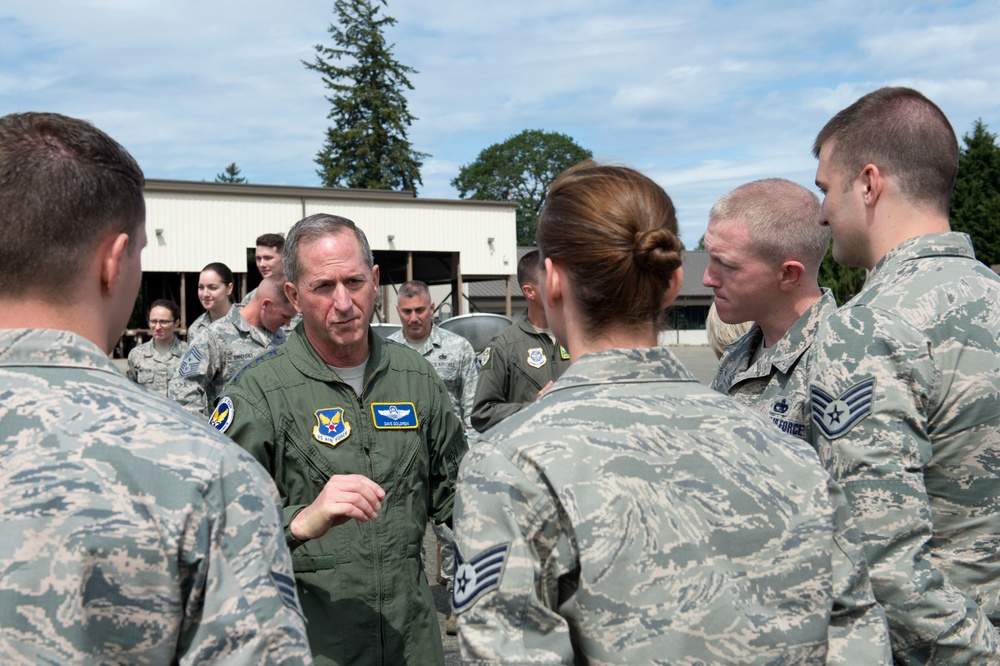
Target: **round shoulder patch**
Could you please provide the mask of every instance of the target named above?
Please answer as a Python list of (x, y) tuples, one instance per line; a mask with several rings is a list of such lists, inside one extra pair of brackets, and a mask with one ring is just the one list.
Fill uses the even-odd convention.
[(220, 432), (225, 433), (231, 425), (234, 417), (234, 408), (232, 400), (228, 397), (222, 397), (210, 418), (210, 425)]

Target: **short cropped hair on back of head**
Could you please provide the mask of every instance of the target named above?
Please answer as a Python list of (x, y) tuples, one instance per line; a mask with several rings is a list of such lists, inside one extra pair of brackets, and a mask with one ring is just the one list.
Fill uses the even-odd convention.
[(671, 199), (661, 187), (639, 172), (627, 167), (597, 164), (587, 161), (572, 168), (558, 177), (547, 193), (539, 219), (537, 235), (541, 256), (563, 266), (572, 279), (572, 296), (588, 329), (597, 333), (618, 325), (637, 328), (656, 323), (661, 316), (664, 298), (674, 273), (683, 264), (675, 209)]
[(959, 148), (954, 130), (942, 110), (918, 91), (902, 87), (885, 87), (869, 93), (835, 115), (818, 134), (813, 147), (813, 155), (818, 158), (823, 145), (833, 140), (830, 164), (848, 178), (843, 186), (848, 187), (867, 164), (876, 165), (881, 173), (893, 179), (904, 198), (911, 202), (931, 205), (939, 213), (947, 216), (958, 168)]
[(537, 286), (539, 279), (538, 273), (542, 263), (540, 258), (539, 251), (537, 249), (527, 252), (519, 261), (517, 267), (517, 278), (519, 286), (530, 285)]
[(427, 284), (418, 280), (412, 280), (403, 283), (399, 288), (398, 297), (414, 297), (422, 295), (430, 302), (431, 298), (429, 288)]
[(266, 233), (257, 237), (255, 247), (270, 247), (275, 248), (280, 252), (283, 248), (285, 241), (284, 237), (280, 234), (272, 233)]
[(740, 186), (721, 197), (710, 211), (710, 221), (735, 220), (746, 225), (750, 245), (754, 255), (764, 260), (777, 264), (790, 260), (800, 261), (807, 269), (817, 272), (829, 246), (831, 237), (830, 227), (819, 225), (820, 201), (814, 193), (802, 186), (785, 179), (772, 178), (754, 181)]
[(342, 217), (322, 213), (307, 217), (295, 223), (285, 238), (285, 244), (282, 250), (282, 258), (287, 281), (297, 284), (300, 277), (301, 265), (298, 256), (299, 245), (317, 240), (326, 236), (340, 233), (347, 231), (353, 234), (359, 243), (364, 260), (370, 271), (374, 266), (374, 261), (370, 246), (364, 233), (353, 221)]
[(6, 115), (0, 119), (0, 296), (21, 297), (30, 292), (61, 300), (71, 297), (73, 290), (66, 288), (78, 280), (100, 242), (110, 234), (124, 233), (129, 235), (131, 252), (140, 251), (134, 244), (140, 225), (145, 224), (144, 176), (137, 163), (125, 149), (106, 134), (87, 122), (58, 114), (33, 112)]

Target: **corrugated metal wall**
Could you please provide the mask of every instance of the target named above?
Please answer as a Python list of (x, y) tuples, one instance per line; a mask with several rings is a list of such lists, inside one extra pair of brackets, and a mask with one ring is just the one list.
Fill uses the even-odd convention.
[[(322, 212), (350, 218), (365, 231), (373, 250), (459, 252), (462, 274), (504, 276), (513, 272), (516, 262), (515, 210), (513, 206), (499, 206), (480, 202), (409, 199), (401, 197), (367, 200), (357, 196), (341, 200), (335, 198), (336, 189), (329, 197), (298, 196), (303, 188), (289, 188), (289, 196), (254, 196), (241, 193), (228, 194), (224, 186), (213, 188), (201, 186), (211, 192), (163, 191), (162, 187), (146, 193), (148, 242), (142, 257), (144, 271), (165, 272), (198, 272), (207, 262), (220, 261), (241, 272), (246, 264), (246, 249), (254, 247), (256, 236), (270, 232), (284, 233), (301, 217)], [(267, 188), (273, 192), (281, 188)]]

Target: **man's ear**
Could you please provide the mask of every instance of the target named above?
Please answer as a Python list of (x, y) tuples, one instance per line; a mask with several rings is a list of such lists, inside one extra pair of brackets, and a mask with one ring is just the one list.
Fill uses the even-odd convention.
[(881, 173), (876, 165), (872, 164), (867, 164), (862, 170), (859, 176), (859, 180), (863, 186), (863, 195), (865, 205), (869, 207), (873, 206), (877, 203), (880, 196), (887, 184), (885, 174)]
[(534, 285), (527, 283), (523, 285), (522, 284), (521, 289), (522, 293), (527, 300), (532, 301), (536, 300), (537, 295), (537, 291)]
[(804, 274), (804, 267), (799, 261), (785, 261), (781, 267), (781, 274), (779, 280), (779, 289), (782, 291), (789, 291), (799, 285)]
[(129, 234), (120, 233), (110, 237), (99, 247), (101, 266), (101, 274), (102, 290), (110, 296), (115, 294), (121, 274), (121, 269), (124, 258), (129, 249)]
[(295, 285), (289, 281), (284, 282), (284, 292), (289, 301), (299, 310), (299, 295)]

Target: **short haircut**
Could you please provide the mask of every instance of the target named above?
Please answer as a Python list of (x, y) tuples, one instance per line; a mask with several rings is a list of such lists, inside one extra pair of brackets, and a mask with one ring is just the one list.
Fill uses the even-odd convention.
[(413, 297), (422, 295), (426, 297), (429, 303), (431, 301), (431, 297), (428, 285), (422, 281), (412, 280), (403, 283), (399, 289), (398, 297)]
[(518, 261), (517, 270), (517, 278), (519, 286), (530, 285), (537, 286), (539, 280), (538, 273), (542, 263), (540, 257), (539, 250), (535, 249), (528, 252)]
[(367, 239), (363, 231), (356, 226), (354, 222), (346, 218), (327, 214), (315, 214), (296, 222), (287, 234), (282, 252), (283, 263), (287, 281), (297, 284), (301, 268), (298, 256), (299, 246), (304, 243), (314, 241), (327, 236), (349, 231), (355, 236), (361, 248), (362, 255), (369, 269), (374, 268), (374, 259)]
[(619, 324), (632, 328), (657, 323), (662, 313), (664, 297), (675, 270), (681, 267), (682, 261), (676, 214), (672, 200), (660, 186), (634, 169), (618, 166), (603, 166), (587, 161), (565, 172), (551, 186), (545, 199), (539, 221), (537, 235), (541, 256), (563, 266), (572, 279), (572, 296), (587, 327), (597, 333)]
[(283, 248), (285, 241), (284, 237), (280, 234), (272, 233), (266, 233), (257, 237), (256, 242), (256, 247), (271, 247), (275, 248), (280, 252)]
[(284, 289), (284, 284), (287, 277), (283, 274), (274, 274), (263, 279), (254, 294), (252, 300), (261, 300), (264, 298), (268, 298), (280, 305), (288, 304), (289, 300)]
[(721, 197), (710, 211), (710, 221), (734, 220), (746, 224), (752, 254), (776, 264), (791, 260), (799, 261), (806, 267), (817, 271), (830, 244), (831, 228), (819, 224), (820, 202), (816, 195), (805, 187), (784, 179), (773, 178), (754, 181), (740, 186)]
[(106, 134), (87, 122), (58, 114), (33, 112), (6, 115), (0, 120), (0, 295), (20, 297), (32, 291), (60, 301), (72, 295), (66, 287), (78, 280), (100, 242), (110, 234), (124, 233), (129, 236), (129, 252), (141, 251), (135, 244), (141, 225), (145, 223), (144, 176), (137, 163), (125, 149)]
[(932, 205), (937, 212), (947, 215), (958, 169), (959, 150), (957, 137), (949, 121), (940, 108), (915, 89), (901, 87), (885, 87), (869, 93), (835, 115), (818, 134), (813, 147), (813, 154), (818, 158), (824, 143), (834, 141), (830, 164), (849, 178), (848, 186), (867, 164), (873, 164), (896, 183), (903, 197), (912, 202)]
[(233, 272), (227, 265), (221, 262), (212, 262), (203, 267), (201, 272), (210, 271), (215, 272), (221, 279), (224, 284), (234, 284), (235, 281)]
[(169, 310), (173, 321), (179, 321), (181, 317), (180, 314), (180, 309), (176, 302), (170, 299), (158, 299), (153, 301), (147, 312), (147, 320), (151, 314), (152, 310), (158, 307), (161, 307)]

